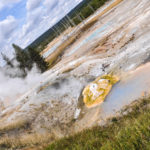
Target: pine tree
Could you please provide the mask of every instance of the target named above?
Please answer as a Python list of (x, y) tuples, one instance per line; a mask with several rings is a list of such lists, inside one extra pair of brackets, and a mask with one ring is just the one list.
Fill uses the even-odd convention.
[(32, 69), (34, 63), (35, 64), (36, 64), (40, 71), (43, 72), (47, 70), (48, 68), (48, 64), (40, 54), (39, 52), (38, 52), (34, 49), (30, 47), (26, 50), (24, 50), (18, 46), (14, 44), (12, 45), (15, 51), (15, 57), (19, 64), (20, 71), (21, 70), (22, 70), (24, 75), (23, 76), (24, 78), (27, 74), (27, 71)]
[(14, 67), (13, 63), (11, 61), (5, 54), (1, 53), (3, 59), (6, 63), (6, 65), (10, 66), (12, 69)]
[(32, 61), (32, 63), (35, 63), (40, 70), (42, 72), (46, 71), (48, 68), (48, 64), (49, 63), (45, 62), (44, 58), (40, 55), (41, 54), (34, 49), (30, 47), (29, 46), (28, 50), (30, 58)]
[(21, 70), (22, 70), (24, 75), (23, 74), (24, 78), (27, 74), (26, 69), (29, 69), (28, 65), (29, 57), (25, 51), (23, 51), (23, 49), (18, 46), (14, 44), (12, 45), (15, 51), (15, 57), (16, 59), (19, 64), (20, 71)]

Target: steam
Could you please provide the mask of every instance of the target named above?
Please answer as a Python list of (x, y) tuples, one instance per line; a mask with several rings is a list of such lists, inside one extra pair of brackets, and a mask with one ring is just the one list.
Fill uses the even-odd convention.
[(0, 103), (4, 103), (5, 106), (7, 106), (15, 102), (15, 100), (28, 91), (41, 81), (42, 81), (42, 76), (40, 72), (35, 65), (34, 66), (31, 71), (28, 71), (26, 78), (14, 77), (13, 78), (7, 75), (7, 74), (11, 75), (10, 74), (13, 76), (22, 74), (21, 73), (21, 70), (20, 70), (16, 67), (12, 69), (11, 67), (7, 67), (0, 69)]

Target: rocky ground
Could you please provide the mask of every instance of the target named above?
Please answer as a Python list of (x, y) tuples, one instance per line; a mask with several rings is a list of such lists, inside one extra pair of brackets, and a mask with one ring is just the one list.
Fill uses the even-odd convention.
[[(16, 137), (23, 137), (23, 135), (36, 135), (34, 134), (42, 135), (49, 134), (53, 141), (53, 138), (57, 138), (74, 133), (97, 124), (103, 124), (103, 120), (101, 120), (100, 114), (102, 109), (100, 105), (93, 108), (86, 108), (82, 100), (82, 92), (84, 87), (103, 74), (113, 73), (119, 76), (123, 82), (127, 75), (141, 65), (149, 61), (150, 55), (150, 0), (123, 0), (121, 3), (99, 18), (99, 21), (95, 24), (87, 31), (66, 50), (58, 63), (51, 69), (42, 75), (44, 79), (38, 86), (34, 88), (17, 100), (16, 100), (14, 104), (6, 108), (2, 108), (0, 115), (0, 144), (5, 142), (1, 139), (8, 137), (12, 139)], [(118, 104), (122, 102), (118, 100)], [(1, 103), (0, 106), (4, 107)]]

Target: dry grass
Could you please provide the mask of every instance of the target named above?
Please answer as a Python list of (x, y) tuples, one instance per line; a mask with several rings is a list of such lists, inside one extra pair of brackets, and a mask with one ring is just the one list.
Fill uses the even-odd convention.
[(46, 58), (46, 60), (49, 64), (51, 66), (54, 64), (63, 53), (65, 49), (73, 43), (76, 39), (80, 31), (78, 31), (78, 32), (74, 34), (58, 47), (51, 55)]
[(17, 120), (19, 121), (15, 121), (4, 125), (1, 124), (0, 129), (0, 133), (4, 133), (15, 129), (24, 129), (28, 128), (30, 123), (28, 122), (30, 121), (24, 120)]
[(86, 24), (85, 26), (81, 28), (75, 33), (60, 45), (51, 55), (46, 58), (46, 60), (50, 65), (51, 66), (54, 64), (63, 53), (65, 49), (71, 45), (78, 39), (82, 36), (81, 34), (86, 31), (94, 25), (97, 21), (98, 20), (95, 20), (91, 21), (92, 22)]
[(99, 18), (105, 14), (113, 8), (123, 1), (124, 0), (117, 0), (105, 9), (99, 14), (91, 20), (90, 19), (89, 23), (99, 19)]
[(8, 148), (14, 149), (31, 150), (31, 149), (34, 150), (34, 149), (38, 150), (42, 150), (47, 144), (48, 143), (53, 141), (54, 140), (54, 136), (49, 134), (42, 135), (38, 134), (25, 134), (27, 135), (17, 136), (12, 137), (6, 136), (0, 139), (0, 149), (10, 149)]
[(40, 54), (42, 55), (46, 52), (58, 42), (61, 40), (59, 39), (62, 39), (64, 35), (68, 35), (68, 32), (69, 34), (72, 30), (72, 27), (70, 27), (60, 35), (57, 37), (47, 45), (47, 46)]

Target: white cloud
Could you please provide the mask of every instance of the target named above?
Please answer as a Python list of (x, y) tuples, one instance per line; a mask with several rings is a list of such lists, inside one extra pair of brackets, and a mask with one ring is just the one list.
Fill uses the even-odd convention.
[(51, 10), (55, 8), (58, 4), (59, 0), (45, 0), (43, 4), (48, 10)]
[(84, 0), (74, 0), (78, 3), (79, 3)]
[(42, 7), (40, 7), (38, 8), (31, 12), (29, 12), (31, 11), (27, 12), (27, 19), (26, 24), (23, 25), (23, 36), (27, 35), (28, 33), (37, 28), (37, 27), (42, 20), (43, 14), (42, 16), (43, 11), (42, 13)]
[(38, 7), (39, 7), (39, 6), (41, 2), (41, 0), (28, 0), (26, 4), (26, 9), (29, 11), (31, 11)]
[(22, 0), (0, 0), (0, 10), (1, 10), (6, 7), (10, 7), (12, 5), (21, 1)]
[(0, 22), (0, 40), (2, 41), (7, 39), (10, 38), (10, 37), (16, 28), (18, 24), (17, 25), (17, 20), (12, 16), (7, 16), (7, 18), (5, 20), (1, 21)]

